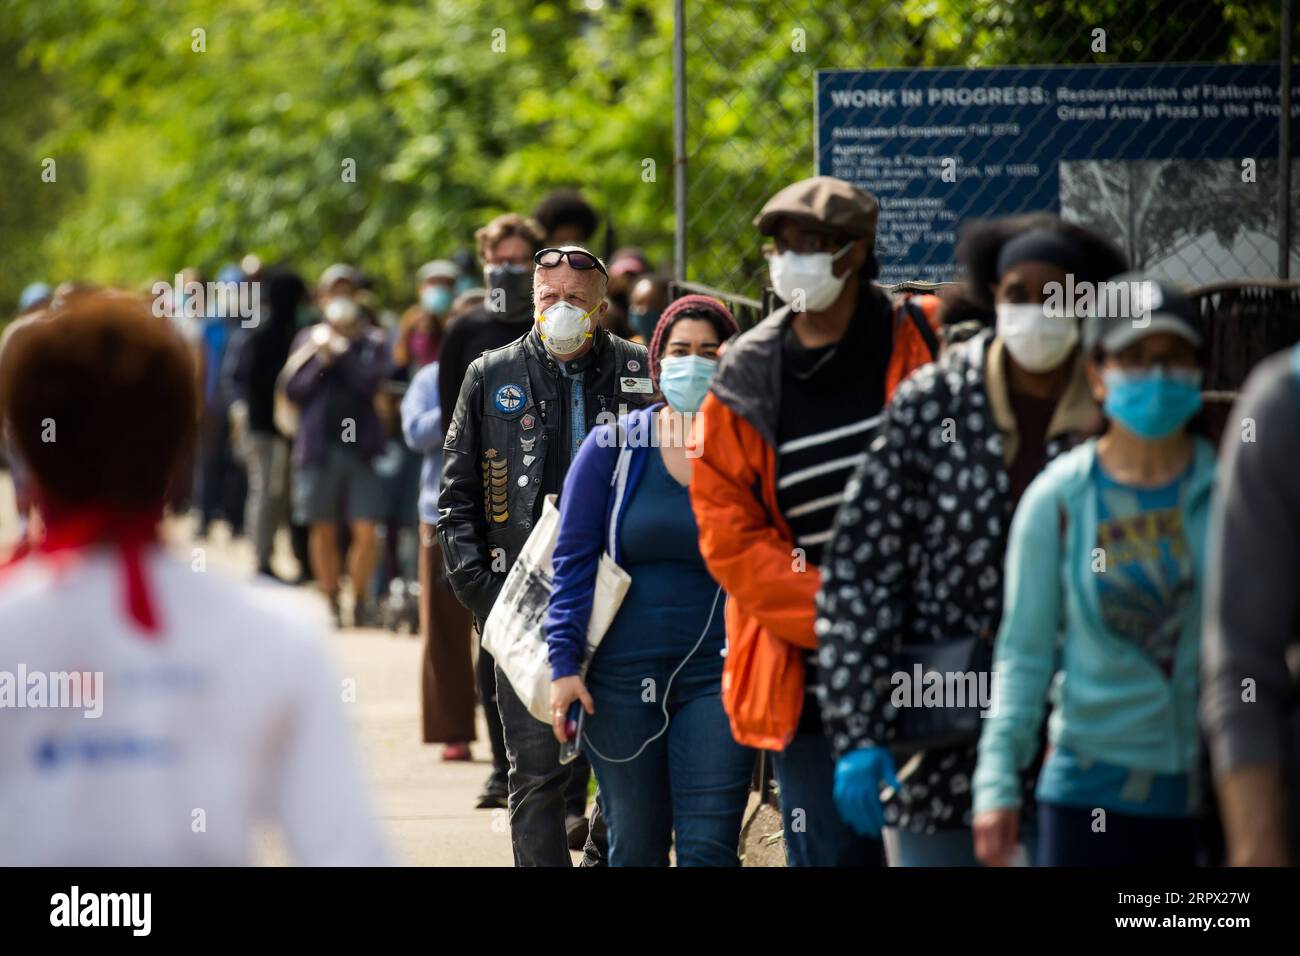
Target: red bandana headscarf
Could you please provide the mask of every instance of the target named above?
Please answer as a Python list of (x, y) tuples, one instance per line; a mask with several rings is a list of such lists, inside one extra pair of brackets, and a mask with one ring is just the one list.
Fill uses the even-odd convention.
[(65, 560), (98, 544), (115, 545), (121, 556), (124, 576), (123, 597), (127, 615), (147, 635), (156, 636), (160, 630), (157, 610), (144, 574), (143, 557), (146, 548), (157, 542), (162, 510), (124, 511), (103, 506), (51, 507), (47, 501), (40, 509), (45, 523), (45, 535), (37, 542), (23, 541), (3, 566), (11, 566), (33, 554), (48, 556), (58, 560)]

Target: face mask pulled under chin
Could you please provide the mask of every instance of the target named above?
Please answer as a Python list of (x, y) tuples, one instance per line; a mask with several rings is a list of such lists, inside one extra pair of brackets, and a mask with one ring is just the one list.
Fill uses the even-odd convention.
[(1040, 373), (1053, 369), (1067, 358), (1078, 342), (1078, 319), (1071, 315), (1047, 315), (1043, 305), (1036, 303), (1004, 303), (996, 306), (996, 332), (1017, 364), (1029, 372)]
[(842, 276), (834, 276), (833, 266), (851, 247), (851, 243), (834, 253), (817, 253), (803, 254), (787, 251), (769, 259), (769, 273), (772, 287), (776, 294), (795, 311), (822, 311), (834, 303), (839, 296), (848, 277), (848, 273)]

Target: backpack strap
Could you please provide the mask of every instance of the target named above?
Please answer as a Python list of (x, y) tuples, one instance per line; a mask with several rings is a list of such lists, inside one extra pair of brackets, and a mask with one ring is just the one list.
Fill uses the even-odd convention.
[(924, 309), (918, 304), (910, 294), (905, 294), (899, 300), (896, 308), (900, 309), (913, 323), (929, 351), (932, 361), (938, 358), (940, 345), (934, 330), (929, 321)]

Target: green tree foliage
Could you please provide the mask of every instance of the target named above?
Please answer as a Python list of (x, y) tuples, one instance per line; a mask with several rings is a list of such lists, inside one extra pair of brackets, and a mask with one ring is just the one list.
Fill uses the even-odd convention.
[[(418, 3), (342, 0), (270, 5), (260, 0), (41, 0), (0, 11), (0, 36), (18, 37), (19, 55), (0, 62), (0, 77), (52, 83), (48, 106), (58, 106), (59, 123), (15, 125), (21, 107), (3, 111), (5, 181), (20, 195), (60, 197), (62, 214), (22, 234), (44, 268), (0, 250), (0, 266), (24, 273), (0, 294), (36, 275), (85, 278), (134, 286), (193, 263), (208, 272), (248, 251), (315, 270), (336, 259), (360, 262), (396, 295), (410, 294), (410, 276), (420, 261), (471, 245), (473, 229), (507, 208), (527, 211), (550, 187), (575, 184), (614, 222), (618, 242), (640, 242), (660, 261), (671, 253), (671, 70), (654, 66), (670, 61), (671, 15), (661, 4), (633, 3), (592, 10), (580, 4), (507, 0), (488, 7), (451, 0)], [(58, 183), (39, 183), (41, 156), (59, 159)], [(642, 176), (646, 158), (656, 162), (654, 182)], [(347, 160), (355, 163), (355, 182), (343, 181)], [(195, 52), (197, 28), (203, 30), (204, 52)]]
[[(528, 210), (550, 187), (576, 185), (613, 221), (617, 244), (639, 243), (667, 269), (672, 233), (672, 4), (663, 0), (309, 0), (12, 0), (0, 6), (0, 309), (6, 312), (27, 280), (77, 278), (136, 287), (190, 264), (209, 272), (247, 252), (296, 263), (310, 275), (337, 258), (361, 263), (396, 297), (410, 295), (410, 276), (420, 261), (470, 245), (473, 230), (500, 210)], [(751, 293), (758, 291), (763, 263), (750, 221), (765, 197), (785, 183), (813, 172), (813, 82), (817, 68), (1183, 60), (1262, 60), (1276, 58), (1277, 6), (1233, 0), (1031, 0), (993, 3), (988, 0), (793, 0), (779, 4), (693, 0), (688, 5), (689, 277)], [(1108, 54), (1092, 53), (1092, 29), (1107, 29)], [(57, 182), (41, 182), (41, 160), (57, 160)], [(344, 160), (355, 161), (356, 182), (343, 181)]]

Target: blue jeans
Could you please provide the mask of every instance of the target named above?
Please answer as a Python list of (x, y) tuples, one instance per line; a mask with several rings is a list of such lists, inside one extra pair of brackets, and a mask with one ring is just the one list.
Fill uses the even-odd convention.
[[(678, 866), (737, 866), (741, 825), (754, 763), (754, 753), (734, 742), (720, 696), (722, 658), (714, 651), (702, 647), (684, 666), (668, 689), (668, 679), (680, 661), (676, 659), (605, 663), (595, 660), (586, 681), (597, 712), (586, 719), (583, 748), (596, 775), (607, 825), (610, 866), (667, 866), (674, 835)], [(669, 716), (668, 729), (629, 762), (614, 762), (631, 756), (664, 725), (664, 692)]]
[(798, 734), (785, 749), (775, 755), (774, 764), (780, 792), (780, 801), (788, 867), (822, 866), (826, 867), (881, 866), (883, 860), (881, 842), (857, 836), (840, 817), (834, 803), (833, 788), (834, 769), (829, 742), (821, 733)]

